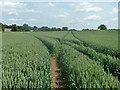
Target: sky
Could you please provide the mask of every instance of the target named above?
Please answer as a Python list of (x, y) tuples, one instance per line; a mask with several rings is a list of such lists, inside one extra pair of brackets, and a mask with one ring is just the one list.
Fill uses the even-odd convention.
[(35, 26), (42, 27), (40, 26), (56, 27), (60, 27), (58, 28), (64, 27), (68, 27), (71, 29), (75, 29), (79, 30), (88, 28), (93, 29), (97, 29), (97, 28), (100, 24), (104, 24), (109, 28), (118, 28), (118, 2), (79, 2), (40, 2), (19, 2), (19, 0), (16, 2), (17, 1), (10, 2), (12, 1), (0, 2), (0, 9), (1, 13), (0, 18), (1, 16), (0, 21), (5, 24), (13, 24), (22, 25), (25, 23), (29, 24), (31, 26)]

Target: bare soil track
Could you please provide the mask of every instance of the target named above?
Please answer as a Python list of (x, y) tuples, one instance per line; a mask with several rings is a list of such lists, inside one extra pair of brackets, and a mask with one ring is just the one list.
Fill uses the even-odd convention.
[(52, 89), (53, 90), (65, 88), (64, 84), (65, 86), (65, 82), (62, 78), (61, 72), (61, 68), (59, 66), (57, 62), (57, 60), (52, 57), (51, 58), (51, 69), (52, 81), (51, 85)]

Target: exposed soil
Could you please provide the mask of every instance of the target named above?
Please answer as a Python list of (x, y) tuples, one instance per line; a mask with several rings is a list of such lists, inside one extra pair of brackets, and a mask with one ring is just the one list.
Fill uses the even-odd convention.
[(61, 89), (66, 87), (64, 86), (65, 84), (65, 82), (62, 78), (61, 74), (61, 70), (57, 62), (57, 60), (55, 60), (52, 56), (51, 58), (51, 70), (52, 80), (51, 87), (52, 85), (52, 90), (60, 89), (61, 87)]

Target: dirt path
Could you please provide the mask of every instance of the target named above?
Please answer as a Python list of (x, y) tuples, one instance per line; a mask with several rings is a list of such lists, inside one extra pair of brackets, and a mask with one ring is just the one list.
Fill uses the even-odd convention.
[(61, 76), (61, 70), (58, 65), (57, 60), (55, 60), (52, 56), (51, 58), (51, 70), (52, 80), (51, 87), (52, 85), (52, 90), (54, 90), (60, 88), (64, 88), (64, 81)]

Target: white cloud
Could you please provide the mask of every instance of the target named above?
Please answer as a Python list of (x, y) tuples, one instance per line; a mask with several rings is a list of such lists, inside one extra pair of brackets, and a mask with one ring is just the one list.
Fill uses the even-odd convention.
[(13, 8), (22, 8), (26, 6), (27, 5), (19, 2), (3, 2), (2, 5), (3, 3), (3, 8), (8, 8), (6, 9)]
[[(108, 21), (109, 24), (113, 19), (113, 21), (116, 25), (116, 18), (112, 18), (114, 17), (108, 13), (111, 16), (107, 17), (106, 16), (105, 12), (110, 12), (110, 11), (106, 11), (110, 9), (115, 11), (113, 12), (116, 12), (116, 9), (113, 9), (113, 7), (115, 7), (116, 6), (112, 6), (107, 9), (103, 10), (103, 15), (102, 12), (98, 12), (105, 8), (104, 5), (100, 6), (100, 4), (96, 5), (96, 3), (90, 3), (86, 2), (82, 3), (80, 2), (79, 6), (78, 3), (69, 3), (71, 4), (65, 3), (50, 3), (49, 2), (43, 3), (32, 3), (32, 6), (31, 3), (18, 3), (14, 2), (12, 3), (7, 3), (2, 10), (5, 11), (2, 13), (5, 13), (3, 18), (4, 20), (4, 22), (13, 23), (13, 22), (21, 24), (24, 23), (40, 25), (47, 25), (51, 27), (54, 26), (58, 27), (67, 26), (71, 28), (90, 28), (98, 26), (98, 24), (102, 22), (106, 24), (105, 21), (102, 21), (101, 18), (105, 20), (109, 19)], [(38, 15), (39, 12), (41, 12), (43, 13)], [(19, 16), (14, 16), (14, 15), (18, 15)], [(112, 19), (110, 21), (109, 17), (110, 18)], [(19, 19), (20, 17), (23, 19)], [(107, 3), (106, 5), (108, 5)], [(116, 15), (118, 14), (114, 14)], [(16, 19), (17, 17), (18, 19)], [(112, 27), (114, 27), (113, 25)], [(13, 6), (14, 5), (16, 6)], [(9, 18), (11, 19), (8, 19)], [(91, 22), (92, 21), (94, 22)]]
[(28, 21), (36, 21), (36, 19), (31, 19)]
[(50, 2), (50, 3), (47, 4), (51, 7), (54, 7), (54, 4)]
[(99, 7), (94, 7), (91, 3), (85, 2), (81, 3), (80, 5), (76, 7), (76, 11), (81, 12), (88, 12), (101, 11), (103, 9)]
[(26, 9), (26, 12), (31, 13), (43, 13), (41, 11), (32, 9)]
[(65, 12), (63, 12), (63, 13), (58, 15), (57, 17), (64, 17), (62, 18), (67, 17), (68, 17), (69, 13)]
[(51, 2), (47, 2), (49, 3), (44, 3), (43, 5), (43, 3), (39, 5), (35, 5), (38, 7), (47, 8), (51, 7), (55, 7), (55, 5)]
[(16, 12), (10, 12), (12, 11), (8, 12), (8, 15), (18, 15), (18, 13)]
[(18, 19), (10, 18), (12, 19), (8, 19), (8, 21), (21, 21), (23, 19)]
[(111, 10), (110, 14), (117, 14), (118, 13), (118, 9), (119, 8), (115, 7)]
[(74, 27), (75, 28), (81, 26), (83, 26), (81, 25), (85, 23), (85, 21), (81, 18), (73, 18), (69, 20), (68, 19), (68, 24), (70, 27)]
[[(5, 0), (8, 1), (15, 1), (28, 2), (49, 2), (50, 0)], [(120, 0), (86, 0), (83, 1), (95, 2), (114, 2), (112, 1), (116, 2), (114, 1), (118, 2)], [(84, 0), (52, 0), (51, 1), (60, 2), (81, 2)]]
[(61, 15), (58, 15), (58, 17), (67, 17), (63, 14), (59, 14)]
[(2, 2), (1, 4), (0, 2), (0, 6), (2, 9), (3, 13), (10, 15), (18, 15), (18, 11), (19, 12), (24, 10), (26, 6), (26, 4), (18, 2)]
[(118, 13), (118, 8), (114, 7), (116, 8), (113, 8), (113, 13)]
[(93, 15), (89, 16), (83, 19), (86, 20), (94, 20), (101, 19), (101, 17), (96, 15)]
[(3, 4), (2, 3), (0, 0), (0, 9), (1, 9)]

